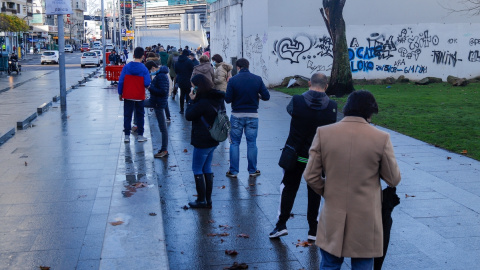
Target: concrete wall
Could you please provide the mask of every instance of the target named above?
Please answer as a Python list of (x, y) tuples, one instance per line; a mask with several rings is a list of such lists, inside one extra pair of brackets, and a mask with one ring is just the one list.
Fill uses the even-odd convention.
[[(344, 16), (347, 23), (347, 42), (349, 46), (350, 64), (355, 79), (365, 78), (370, 79), (404, 76), (416, 80), (429, 76), (445, 79), (449, 75), (471, 78), (480, 75), (480, 16), (470, 17), (463, 14), (451, 14), (439, 4), (447, 6), (456, 1), (435, 0), (392, 2), (386, 4), (380, 0), (367, 0), (363, 1), (347, 1)], [(212, 53), (218, 53), (224, 57), (245, 57), (251, 62), (251, 72), (261, 76), (267, 85), (278, 85), (285, 77), (295, 75), (309, 76), (316, 71), (321, 71), (329, 75), (332, 62), (332, 44), (319, 11), (321, 1), (307, 0), (285, 1), (261, 0), (219, 0), (212, 9), (212, 19), (211, 45)], [(238, 23), (239, 11), (243, 17), (242, 24)]]

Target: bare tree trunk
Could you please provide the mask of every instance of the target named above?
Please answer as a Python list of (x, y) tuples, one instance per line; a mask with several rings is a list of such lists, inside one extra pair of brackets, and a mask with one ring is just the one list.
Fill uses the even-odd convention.
[(320, 11), (324, 20), (333, 44), (333, 62), (329, 85), (326, 92), (329, 95), (334, 95), (338, 97), (341, 97), (354, 91), (353, 81), (350, 66), (347, 41), (346, 38), (346, 26), (343, 17), (343, 10), (346, 0), (323, 0), (323, 7)]

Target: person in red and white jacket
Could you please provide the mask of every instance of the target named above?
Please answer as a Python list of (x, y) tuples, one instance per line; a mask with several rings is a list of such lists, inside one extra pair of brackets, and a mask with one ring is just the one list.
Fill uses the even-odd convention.
[(151, 83), (150, 75), (148, 70), (142, 62), (144, 55), (144, 49), (138, 46), (134, 51), (134, 60), (123, 67), (118, 84), (119, 101), (124, 101), (124, 129), (125, 137), (124, 142), (130, 142), (130, 138), (131, 124), (133, 112), (135, 112), (135, 116), (137, 127), (137, 142), (143, 142), (147, 140), (147, 138), (143, 136), (144, 130), (144, 110), (145, 90)]

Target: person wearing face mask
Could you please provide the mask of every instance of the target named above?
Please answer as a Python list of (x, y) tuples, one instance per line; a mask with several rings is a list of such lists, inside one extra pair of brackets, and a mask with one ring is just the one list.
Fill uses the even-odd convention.
[(232, 65), (223, 62), (223, 58), (218, 54), (215, 54), (212, 58), (212, 64), (215, 69), (214, 74), (214, 79), (215, 89), (217, 89), (225, 92), (227, 88), (227, 84), (229, 80), (232, 76), (231, 72), (233, 68)]
[(189, 52), (188, 50), (183, 50), (182, 55), (178, 58), (178, 62), (174, 65), (175, 72), (177, 76), (176, 81), (180, 89), (180, 114), (184, 114), (184, 106), (185, 98), (188, 103), (189, 99), (190, 87), (190, 80), (192, 76), (194, 65), (192, 61), (188, 58)]
[(213, 152), (220, 143), (211, 137), (208, 126), (212, 126), (217, 116), (217, 111), (221, 110), (225, 110), (224, 98), (226, 93), (213, 89), (213, 83), (203, 75), (198, 74), (191, 78), (192, 91), (189, 95), (191, 100), (188, 104), (185, 116), (186, 120), (192, 121), (191, 138), (191, 143), (194, 147), (192, 163), (192, 170), (194, 174), (197, 194), (197, 199), (189, 204), (191, 208), (212, 208), (212, 203), (211, 197), (213, 186), (213, 172), (211, 167), (213, 156)]
[(150, 74), (154, 77), (148, 89), (150, 93), (150, 98), (145, 101), (145, 107), (153, 108), (157, 119), (160, 131), (162, 135), (162, 143), (161, 148), (158, 153), (153, 156), (156, 158), (160, 158), (168, 156), (167, 146), (168, 144), (168, 131), (166, 125), (164, 110), (166, 110), (168, 102), (169, 84), (168, 72), (170, 72), (166, 66), (162, 66), (158, 67), (156, 63), (152, 61), (148, 61), (145, 65), (150, 72)]

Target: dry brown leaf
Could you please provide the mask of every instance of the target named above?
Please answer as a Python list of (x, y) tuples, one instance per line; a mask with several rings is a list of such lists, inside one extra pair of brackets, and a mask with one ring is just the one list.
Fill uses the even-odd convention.
[(296, 242), (296, 247), (308, 247), (313, 245), (307, 241), (302, 241), (298, 240), (297, 244)]
[(25, 161), (24, 165), (25, 163), (25, 167), (26, 166), (29, 164)]
[(210, 233), (206, 235), (209, 237), (214, 237), (218, 235), (215, 233)]
[(114, 222), (110, 222), (110, 223), (112, 226), (116, 226), (120, 225), (124, 223), (123, 221), (118, 221)]
[(249, 235), (247, 234), (240, 234), (238, 235), (237, 236), (237, 237), (244, 238), (249, 238)]
[(189, 151), (186, 149), (184, 149), (183, 152), (186, 153)]
[(405, 198), (412, 197), (417, 197), (415, 195), (411, 195), (405, 194)]
[(232, 266), (231, 267), (227, 267), (229, 266), (222, 268), (225, 270), (235, 270), (244, 269), (248, 269), (248, 265), (245, 263), (243, 263), (239, 264), (238, 262), (234, 262)]
[(227, 233), (223, 233), (219, 234), (219, 236), (228, 236), (231, 234)]
[(463, 150), (462, 149), (461, 154), (467, 154), (469, 152), (467, 150)]
[(238, 255), (238, 252), (235, 250), (225, 250), (225, 254), (232, 256)]
[(40, 270), (50, 270), (51, 267), (45, 266), (39, 266)]
[(153, 212), (148, 214), (151, 216), (157, 216), (157, 214)]
[(189, 207), (185, 205), (182, 207), (182, 209), (187, 210), (189, 209)]
[(447, 157), (447, 160), (453, 159), (451, 157)]
[(226, 187), (224, 184), (223, 186), (217, 187), (220, 189), (225, 189)]
[(219, 225), (220, 228), (228, 228), (231, 226), (227, 225)]
[(149, 186), (145, 183), (143, 182), (139, 182), (132, 185), (132, 186), (136, 188), (141, 188)]

